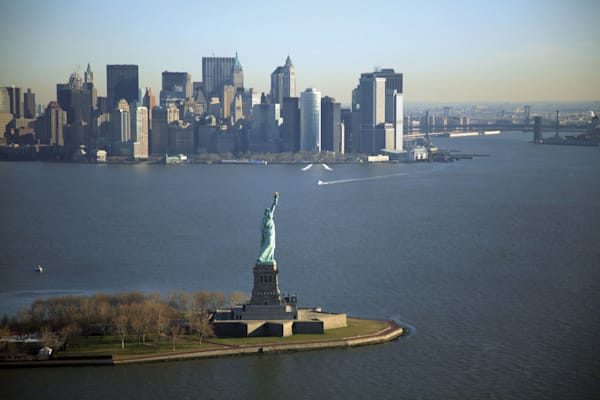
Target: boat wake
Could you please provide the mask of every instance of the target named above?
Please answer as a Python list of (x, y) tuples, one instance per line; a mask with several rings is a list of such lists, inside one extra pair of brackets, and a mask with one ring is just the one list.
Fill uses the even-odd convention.
[(322, 166), (325, 170), (329, 171), (333, 171), (331, 170), (333, 169), (326, 164), (322, 164)]
[(327, 185), (347, 183), (367, 181), (382, 179), (399, 176), (408, 175), (408, 173), (398, 173), (396, 174), (384, 175), (371, 177), (359, 178), (346, 179), (326, 181), (318, 180), (316, 185)]

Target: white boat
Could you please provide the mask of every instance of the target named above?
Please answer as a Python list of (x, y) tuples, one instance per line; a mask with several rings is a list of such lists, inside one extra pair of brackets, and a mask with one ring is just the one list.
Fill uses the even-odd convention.
[(43, 267), (40, 265), (38, 265), (35, 269), (36, 272), (43, 272)]

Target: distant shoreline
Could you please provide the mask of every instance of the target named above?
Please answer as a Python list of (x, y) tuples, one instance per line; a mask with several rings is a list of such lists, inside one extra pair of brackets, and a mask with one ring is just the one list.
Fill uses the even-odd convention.
[(276, 352), (291, 352), (356, 347), (391, 342), (404, 334), (404, 328), (391, 320), (386, 321), (374, 320), (363, 320), (367, 321), (377, 321), (386, 323), (385, 328), (373, 333), (336, 339), (314, 340), (301, 340), (285, 343), (275, 343), (267, 341), (261, 343), (246, 345), (222, 345), (218, 348), (177, 352), (170, 353), (133, 356), (116, 359), (112, 356), (66, 358), (62, 359), (15, 361), (6, 361), (0, 362), (0, 369), (13, 368), (67, 367), (80, 366), (108, 366), (197, 359), (214, 358), (260, 354)]

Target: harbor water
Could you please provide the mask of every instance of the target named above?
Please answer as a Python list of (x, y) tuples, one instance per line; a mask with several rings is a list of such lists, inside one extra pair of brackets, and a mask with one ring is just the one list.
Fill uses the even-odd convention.
[[(408, 335), (388, 344), (358, 348), (125, 366), (0, 370), (0, 399), (66, 398), (191, 399), (457, 399), (506, 398), (517, 399), (590, 398), (600, 393), (600, 351), (597, 338), (600, 327), (600, 148), (533, 145), (529, 134), (505, 133), (491, 136), (435, 139), (437, 147), (489, 156), (449, 163), (388, 164), (329, 164), (331, 171), (318, 164), (303, 171), (304, 165), (116, 165), (21, 162), (0, 162), (0, 314), (11, 314), (40, 297), (140, 290), (165, 294), (171, 291), (251, 291), (253, 266), (259, 250), (261, 217), (276, 190), (281, 195), (275, 215), (280, 286), (284, 293), (297, 293), (300, 307), (316, 306), (354, 316), (394, 320), (406, 326)], [(33, 272), (38, 263), (44, 266), (43, 273)]]

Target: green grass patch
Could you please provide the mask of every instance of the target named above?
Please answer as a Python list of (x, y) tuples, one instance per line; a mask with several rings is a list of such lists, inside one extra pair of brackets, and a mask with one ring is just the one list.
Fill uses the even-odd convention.
[(58, 358), (80, 357), (111, 356), (115, 359), (119, 359), (136, 356), (166, 354), (177, 352), (207, 350), (220, 347), (210, 343), (199, 343), (196, 336), (183, 336), (178, 338), (176, 342), (174, 352), (171, 339), (166, 337), (161, 339), (159, 349), (155, 341), (146, 340), (146, 344), (134, 342), (131, 343), (126, 341), (125, 349), (121, 349), (121, 339), (117, 336), (96, 336), (86, 338), (80, 337), (78, 343), (69, 345), (67, 349), (58, 353)]

